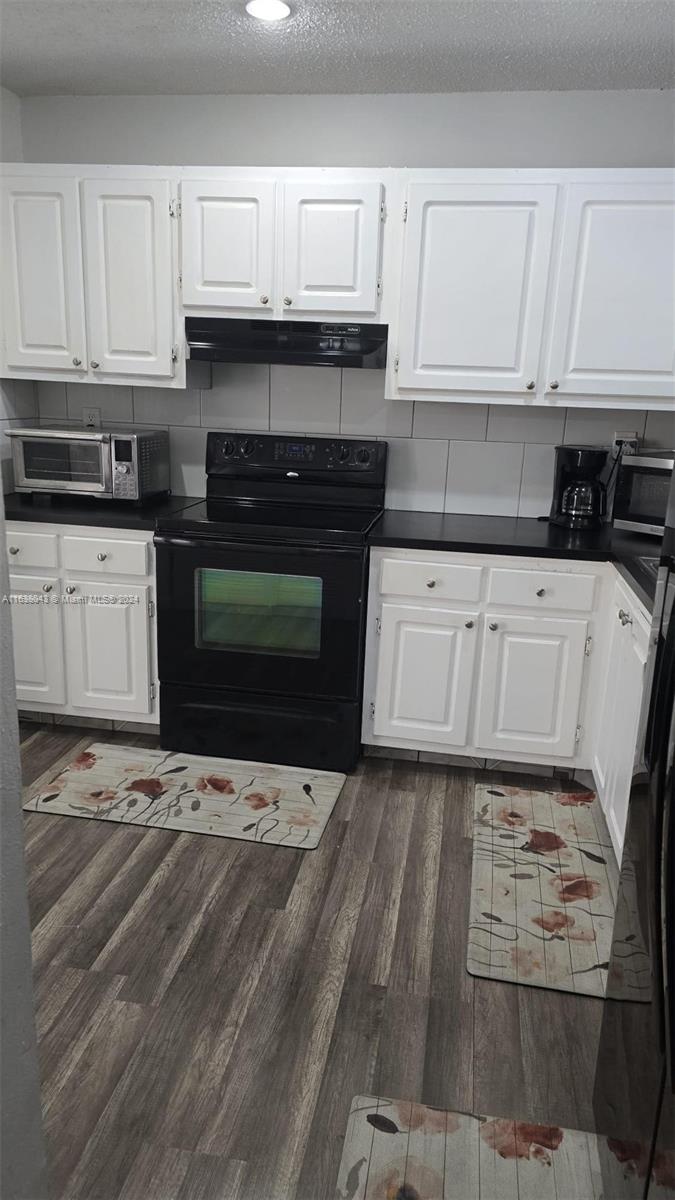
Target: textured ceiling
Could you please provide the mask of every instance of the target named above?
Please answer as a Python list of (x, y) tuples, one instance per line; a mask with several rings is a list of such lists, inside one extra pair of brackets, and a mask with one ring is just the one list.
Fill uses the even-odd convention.
[(294, 12), (286, 22), (265, 25), (244, 12), (244, 0), (1, 0), (0, 72), (3, 84), (20, 95), (42, 94), (351, 93), (663, 88), (673, 86), (673, 40), (675, 9), (674, 0), (289, 0)]

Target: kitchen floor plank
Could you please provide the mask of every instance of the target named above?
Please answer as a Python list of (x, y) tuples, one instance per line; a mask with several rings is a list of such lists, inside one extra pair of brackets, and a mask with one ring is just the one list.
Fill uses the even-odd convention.
[[(349, 778), (318, 848), (306, 852), (137, 827), (130, 829), (47, 814), (26, 814), (27, 856), (36, 941), (38, 1017), (55, 1200), (264, 1200), (332, 1200), (353, 1096), (380, 1095), (442, 1107), (591, 1128), (590, 1088), (601, 1001), (469, 976), (466, 965), (474, 778), (516, 784), (518, 776), (370, 757)], [(157, 745), (157, 736), (40, 726), (26, 729), (27, 780), (48, 776), (94, 740)]]

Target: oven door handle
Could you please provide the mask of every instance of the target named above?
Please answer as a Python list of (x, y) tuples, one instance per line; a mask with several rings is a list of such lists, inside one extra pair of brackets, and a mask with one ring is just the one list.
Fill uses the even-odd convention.
[(319, 545), (300, 543), (288, 544), (267, 539), (258, 541), (241, 541), (220, 536), (192, 537), (188, 535), (160, 533), (155, 533), (153, 539), (155, 547), (164, 547), (170, 549), (187, 549), (206, 552), (219, 552), (230, 555), (237, 551), (258, 553), (262, 550), (281, 556), (301, 554), (311, 556), (360, 557), (365, 549), (364, 545), (343, 546), (327, 543)]

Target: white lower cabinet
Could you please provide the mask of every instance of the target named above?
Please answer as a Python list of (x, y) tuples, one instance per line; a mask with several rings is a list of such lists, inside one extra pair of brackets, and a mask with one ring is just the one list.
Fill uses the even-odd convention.
[[(152, 534), (98, 528), (30, 524), (30, 536), (24, 523), (8, 524), (7, 553), (11, 557), (12, 619), (18, 706), (56, 714), (114, 719), (128, 717), (150, 724), (158, 722), (157, 700), (154, 584)], [(36, 569), (47, 548), (53, 565), (48, 574), (38, 574)], [(100, 561), (100, 545), (105, 545), (105, 569)]]
[(61, 705), (65, 700), (65, 679), (59, 578), (52, 576), (39, 576), (11, 574), (10, 580), (16, 687), (17, 700), (29, 705), (40, 704)]
[(69, 699), (73, 706), (94, 713), (99, 710), (146, 714), (151, 711), (150, 681), (150, 661), (148, 631), (148, 587), (85, 581), (75, 585), (76, 589), (64, 611), (65, 645), (68, 664)]
[(623, 842), (631, 784), (636, 763), (636, 755), (650, 633), (648, 623), (630, 591), (617, 582), (613, 594), (610, 616), (611, 630), (607, 671), (593, 758), (593, 774), (616, 854), (620, 858)]
[(506, 750), (536, 756), (573, 757), (576, 747), (588, 625), (584, 620), (497, 614), (488, 612), (478, 695), (476, 741), (483, 748), (501, 753)]
[(443, 741), (449, 746), (466, 746), (476, 657), (478, 613), (474, 612), (384, 603), (381, 609), (380, 647), (375, 705), (374, 731), (377, 735)]

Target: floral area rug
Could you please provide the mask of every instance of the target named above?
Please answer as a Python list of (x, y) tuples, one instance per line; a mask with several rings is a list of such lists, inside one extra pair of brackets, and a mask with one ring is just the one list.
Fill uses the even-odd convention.
[(86, 748), (52, 780), (40, 782), (40, 788), (23, 807), (28, 810), (170, 829), (310, 849), (317, 846), (346, 778), (341, 774), (264, 764), (97, 743)]
[[(475, 790), (472, 886), (467, 968), (474, 975), (597, 996), (606, 994), (614, 922), (618, 873), (608, 832), (595, 793), (588, 791), (573, 792), (532, 791), (517, 787), (477, 785)], [(642, 980), (639, 947), (627, 947), (626, 984), (638, 1000)]]
[[(358, 1096), (352, 1101), (334, 1200), (604, 1200), (628, 1194), (626, 1181), (644, 1180), (649, 1166), (649, 1148), (558, 1126), (444, 1111), (405, 1101)], [(649, 1195), (658, 1200), (673, 1196), (668, 1186), (675, 1163), (667, 1151), (652, 1168)]]

